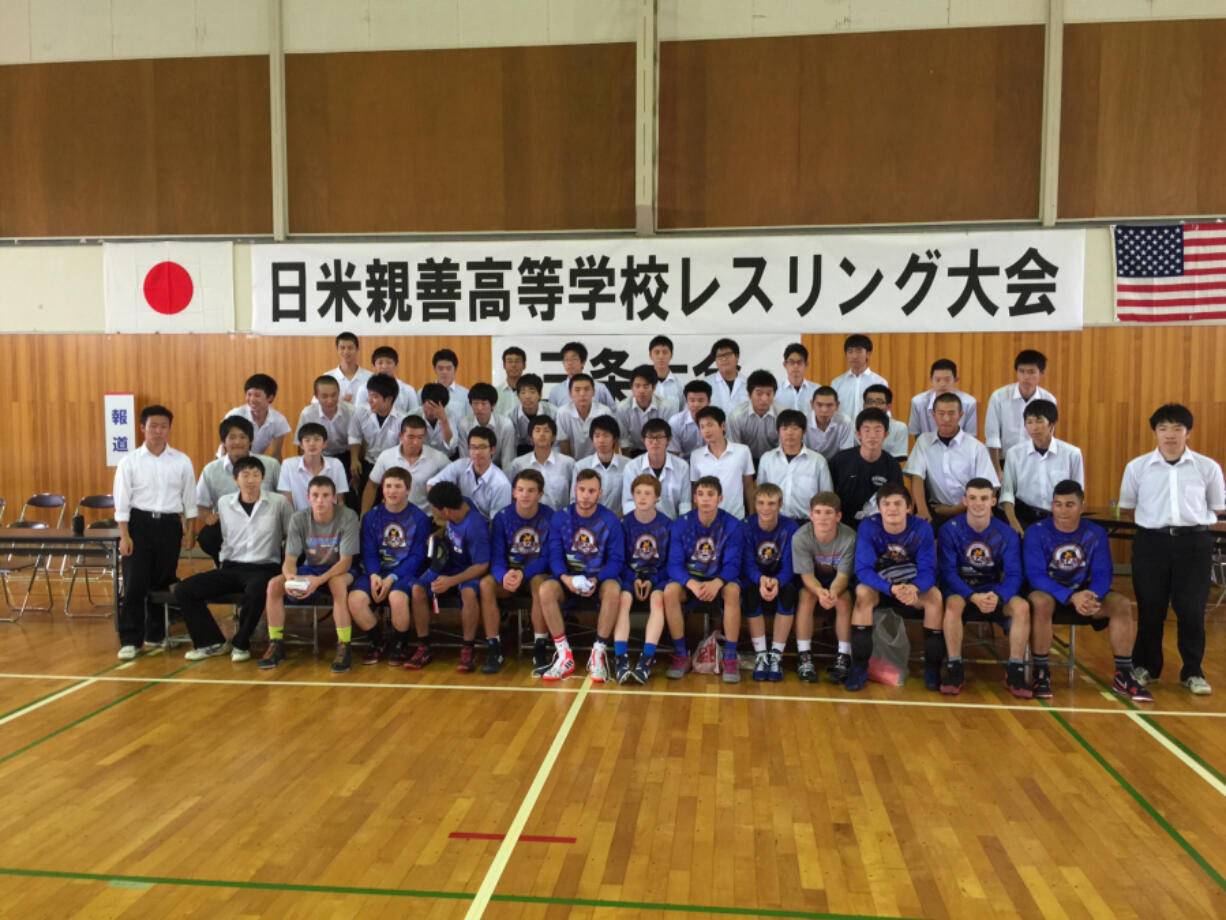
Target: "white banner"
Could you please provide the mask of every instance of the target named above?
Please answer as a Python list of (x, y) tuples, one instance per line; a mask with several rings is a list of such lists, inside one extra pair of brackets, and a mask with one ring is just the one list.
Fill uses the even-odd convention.
[(1083, 315), (1084, 230), (1035, 230), (972, 233), (863, 234), (583, 240), (439, 241), (405, 243), (268, 244), (252, 246), (253, 332), (272, 335), (333, 335), (342, 330), (375, 335), (586, 335), (623, 333), (631, 323), (636, 332), (711, 335), (766, 332), (795, 337), (802, 333), (898, 332), (1000, 332), (1080, 329)]
[(154, 243), (105, 243), (103, 247), (106, 331), (110, 333), (204, 333), (233, 332), (235, 327), (233, 264), (233, 248), (231, 242), (158, 242)]
[(134, 393), (104, 393), (104, 418), (105, 448), (108, 467), (115, 467), (124, 458), (136, 449), (135, 424)]
[[(634, 368), (650, 363), (649, 352), (650, 335), (620, 335), (601, 339), (599, 343), (593, 343), (584, 371), (607, 386), (618, 400), (630, 395), (630, 385)], [(553, 385), (566, 379), (560, 352), (563, 345), (572, 340), (571, 336), (511, 336), (491, 339), (492, 373), (488, 379), (497, 385), (505, 380), (501, 356), (504, 349), (513, 345), (524, 349), (527, 354), (527, 370), (544, 378), (546, 396)], [(683, 383), (706, 376), (715, 371), (713, 346), (716, 338), (710, 336), (673, 335), (674, 352), (670, 367)], [(786, 379), (783, 368), (783, 351), (788, 342), (777, 336), (763, 335), (737, 335), (736, 340), (740, 350), (739, 365), (744, 376), (758, 369), (769, 370), (780, 384)]]

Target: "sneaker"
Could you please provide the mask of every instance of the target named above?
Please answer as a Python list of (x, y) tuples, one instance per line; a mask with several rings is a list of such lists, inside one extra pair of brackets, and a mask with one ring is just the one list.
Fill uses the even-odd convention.
[[(839, 684), (844, 682), (849, 672), (851, 665), (851, 656), (847, 653), (838, 653), (834, 663), (827, 668), (826, 672), (828, 680), (832, 683)], [(813, 680), (816, 682), (816, 675)]]
[(754, 665), (752, 675), (754, 681), (764, 681), (768, 679), (770, 667), (770, 654), (766, 650), (755, 654)]
[(813, 661), (813, 657), (810, 651), (798, 652), (797, 675), (802, 682), (813, 683), (818, 682), (819, 678), (817, 669)]
[(232, 648), (230, 641), (211, 645), (201, 648), (194, 648), (185, 653), (185, 659), (191, 661), (197, 661), (212, 657), (222, 656), (230, 652)]
[(339, 642), (338, 640), (335, 656), (331, 666), (332, 673), (345, 673), (349, 671), (351, 667), (351, 644), (348, 642)]
[[(942, 694), (953, 695), (961, 694), (964, 684), (964, 670), (962, 661), (952, 661), (947, 663), (945, 679), (941, 681), (939, 689)], [(1027, 695), (1030, 695), (1028, 690)]]
[(284, 643), (284, 639), (274, 639), (269, 642), (268, 647), (264, 655), (260, 660), (258, 664), (261, 669), (272, 669), (276, 667), (285, 660)]
[[(1191, 691), (1194, 695), (1207, 695), (1211, 694), (1212, 690), (1211, 686), (1203, 676), (1197, 675), (1184, 679), (1181, 683)], [(1135, 669), (1134, 671), (1134, 680), (1135, 678)]]
[(428, 645), (423, 644), (418, 645), (411, 658), (404, 663), (405, 669), (412, 670), (420, 670), (430, 664), (433, 659), (432, 651)]
[(1134, 702), (1148, 703), (1153, 701), (1152, 694), (1146, 689), (1140, 686), (1131, 672), (1125, 673), (1121, 671), (1116, 671), (1112, 685), (1112, 689), (1117, 695), (1127, 697)]
[(666, 672), (666, 677), (671, 680), (677, 680), (683, 678), (688, 671), (692, 669), (692, 663), (689, 657), (672, 654), (669, 666)]
[(1142, 687), (1146, 687), (1152, 678), (1147, 668), (1143, 667), (1133, 667), (1133, 676), (1137, 683)]
[(868, 674), (868, 670), (866, 666), (859, 666), (851, 665), (848, 669), (847, 674), (843, 682), (844, 689), (851, 692), (857, 692), (861, 690), (867, 681)]
[(395, 667), (404, 667), (408, 659), (407, 647), (405, 641), (393, 639), (388, 650), (387, 659), (389, 665)]
[(459, 662), (456, 667), (457, 672), (464, 673), (473, 673), (476, 669), (474, 650), (472, 646), (465, 645), (461, 647)]
[(146, 638), (143, 643), (141, 650), (152, 650), (166, 647), (165, 640), (159, 640), (157, 641)]
[(936, 666), (925, 666), (924, 673), (924, 684), (926, 689), (930, 691), (939, 692), (941, 687), (940, 674), (940, 665)]
[(1033, 681), (1031, 687), (1033, 697), (1039, 699), (1051, 699), (1053, 696), (1049, 669), (1043, 668), (1041, 669), (1036, 669)]
[(606, 681), (608, 677), (608, 669), (605, 651), (593, 649), (589, 656), (587, 667), (588, 675), (593, 683), (602, 683)]
[(722, 679), (724, 683), (739, 683), (741, 679), (739, 663), (738, 659), (725, 659), (722, 663)]
[(248, 661), (252, 657), (249, 649), (232, 648), (231, 653), (231, 658), (232, 662), (237, 663)]
[(767, 679), (772, 682), (781, 682), (783, 678), (783, 674), (781, 665), (782, 653), (773, 650), (769, 652), (768, 669)]
[(631, 676), (632, 670), (628, 655), (619, 655), (615, 657), (614, 670), (617, 684), (625, 684), (631, 681)]
[(496, 674), (501, 670), (505, 663), (505, 659), (500, 646), (490, 647), (484, 663), (482, 667), (482, 673), (488, 675)]
[(1014, 697), (1025, 699), (1031, 699), (1034, 695), (1033, 690), (1026, 685), (1023, 664), (1012, 664), (1006, 666), (1006, 675), (1005, 686)]
[(133, 660), (138, 656), (140, 649), (135, 645), (123, 645), (118, 651), (117, 658), (122, 661), (129, 661)]
[(553, 659), (549, 652), (547, 644), (534, 642), (533, 651), (533, 670), (534, 676), (541, 677), (550, 669)]
[(575, 672), (575, 662), (572, 654), (569, 650), (565, 652), (557, 652), (549, 668), (541, 675), (542, 680), (550, 682), (563, 680), (569, 678)]
[(386, 645), (381, 642), (372, 642), (368, 647), (362, 661), (363, 665), (374, 665), (384, 658), (388, 650)]
[(630, 677), (629, 682), (632, 682), (644, 685), (649, 681), (651, 672), (654, 662), (654, 658), (647, 658), (640, 656), (639, 662), (630, 672)]

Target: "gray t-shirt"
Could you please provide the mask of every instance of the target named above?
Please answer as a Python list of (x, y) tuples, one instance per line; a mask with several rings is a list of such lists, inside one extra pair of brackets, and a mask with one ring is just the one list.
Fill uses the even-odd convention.
[(793, 569), (797, 575), (812, 574), (824, 588), (829, 588), (837, 574), (846, 574), (849, 578), (853, 575), (856, 537), (855, 531), (847, 525), (840, 522), (833, 540), (829, 542), (819, 541), (814, 533), (811, 521), (798, 530), (792, 539)]
[(316, 522), (309, 507), (293, 513), (290, 520), (286, 542), (286, 555), (295, 558), (305, 555), (305, 564), (323, 571), (335, 565), (342, 556), (359, 556), (360, 550), (359, 518), (354, 511), (343, 505), (336, 505), (331, 520), (327, 525)]

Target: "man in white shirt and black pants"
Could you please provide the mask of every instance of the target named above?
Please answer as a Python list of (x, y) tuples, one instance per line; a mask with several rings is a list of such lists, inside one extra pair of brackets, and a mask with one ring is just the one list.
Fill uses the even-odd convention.
[(1121, 509), (1135, 509), (1134, 518), (1138, 528), (1133, 548), (1132, 577), (1138, 610), (1138, 627), (1133, 651), (1134, 675), (1142, 686), (1159, 677), (1163, 667), (1163, 634), (1168, 605), (1174, 608), (1177, 624), (1177, 644), (1183, 662), (1179, 680), (1195, 694), (1206, 695), (1212, 691), (1201, 670), (1205, 644), (1204, 615), (1209, 591), (1213, 537), (1208, 529), (1226, 507), (1226, 489), (1220, 464), (1187, 448), (1188, 436), (1193, 426), (1193, 414), (1183, 405), (1170, 404), (1160, 407), (1149, 420), (1157, 440), (1157, 450), (1133, 459), (1124, 470), (1119, 503)]
[(139, 652), (143, 643), (160, 646), (164, 638), (164, 620), (160, 610), (150, 610), (146, 604), (148, 592), (167, 588), (175, 577), (180, 549), (190, 549), (194, 539), (191, 521), (196, 516), (195, 474), (189, 457), (167, 445), (174, 414), (162, 405), (151, 405), (141, 411), (140, 422), (144, 444), (118, 464), (114, 482), (115, 517), (121, 534), (119, 544), (124, 590), (116, 626), (121, 644), (117, 657), (131, 661)]

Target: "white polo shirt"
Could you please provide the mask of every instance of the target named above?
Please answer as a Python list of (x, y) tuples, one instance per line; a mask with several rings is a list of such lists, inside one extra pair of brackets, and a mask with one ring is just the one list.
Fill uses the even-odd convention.
[(590, 423), (597, 417), (614, 415), (612, 411), (607, 405), (593, 402), (587, 418), (581, 419), (576, 408), (571, 403), (559, 409), (555, 420), (558, 426), (557, 442), (570, 441), (570, 456), (577, 461), (595, 452), (590, 435)]
[(986, 447), (999, 449), (1003, 455), (1013, 446), (1028, 440), (1024, 424), (1024, 409), (1031, 400), (1042, 399), (1056, 403), (1056, 396), (1038, 386), (1030, 401), (1021, 397), (1019, 385), (1015, 383), (1000, 388), (993, 392), (989, 400), (985, 418), (984, 439)]
[(854, 445), (854, 427), (851, 419), (840, 410), (836, 410), (825, 430), (819, 428), (812, 410), (808, 414), (804, 443), (806, 447), (817, 452), (828, 460), (836, 453)]
[(668, 401), (655, 393), (647, 409), (640, 408), (632, 395), (622, 400), (618, 405), (615, 412), (621, 431), (620, 445), (624, 448), (645, 449), (642, 437), (642, 427), (648, 420), (661, 419), (667, 421), (671, 413)]
[(994, 488), (1000, 484), (986, 447), (971, 435), (959, 430), (947, 446), (934, 431), (925, 433), (918, 437), (903, 472), (924, 479), (933, 498), (940, 504), (955, 505), (962, 501), (967, 483), (971, 478), (981, 477), (991, 482)]
[(585, 469), (593, 469), (600, 475), (602, 486), (600, 504), (612, 511), (620, 517), (622, 513), (623, 473), (628, 461), (624, 456), (614, 453), (607, 467), (594, 453), (575, 463), (572, 472), (571, 490), (573, 495), (575, 482), (579, 472)]
[(300, 413), (297, 425), (294, 430), (294, 440), (298, 441), (298, 432), (305, 423), (316, 423), (322, 425), (327, 432), (327, 442), (324, 449), (325, 453), (335, 456), (347, 454), (348, 448), (348, 439), (349, 427), (355, 408), (353, 404), (342, 402), (337, 403), (337, 412), (330, 418), (326, 416), (318, 403), (314, 402), (304, 407)]
[(506, 474), (513, 484), (515, 475), (521, 471), (531, 469), (540, 472), (545, 481), (545, 490), (540, 502), (556, 511), (565, 507), (572, 501), (571, 485), (574, 460), (556, 450), (556, 447), (545, 462), (538, 461), (534, 451), (518, 456), (512, 463)]
[(1084, 490), (1085, 480), (1082, 452), (1079, 448), (1053, 437), (1046, 452), (1040, 453), (1028, 437), (1024, 443), (1016, 444), (1006, 452), (1002, 485), (999, 499), (1001, 504), (1014, 502), (1019, 499), (1031, 507), (1041, 510), (1050, 510), (1055, 485), (1066, 479), (1076, 480)]
[(321, 474), (312, 473), (305, 467), (302, 456), (294, 456), (286, 459), (282, 465), (276, 488), (278, 492), (290, 494), (294, 511), (309, 507), (308, 494), (310, 480), (316, 475), (325, 475), (333, 481), (337, 495), (348, 493), (348, 478), (345, 465), (337, 458), (323, 456), (324, 464)]
[(1175, 464), (1168, 463), (1157, 449), (1130, 461), (1125, 468), (1120, 489), (1119, 507), (1134, 510), (1137, 526), (1148, 528), (1179, 526), (1211, 525), (1217, 522), (1216, 512), (1226, 510), (1226, 489), (1224, 485), (1222, 467), (1210, 458), (1187, 448)]
[[(910, 434), (915, 435), (936, 430), (936, 422), (932, 415), (932, 411), (937, 394), (935, 390), (929, 389), (912, 398), (908, 430)], [(961, 401), (963, 414), (959, 428), (975, 437), (978, 430), (977, 400), (972, 396), (960, 390), (952, 390), (953, 394), (958, 396)]]
[(808, 521), (809, 502), (817, 492), (833, 490), (832, 479), (825, 457), (809, 448), (802, 447), (801, 452), (789, 460), (780, 447), (763, 454), (760, 460), (757, 477), (757, 484), (771, 483), (778, 485), (783, 492), (783, 499), (780, 514), (796, 520)]
[[(689, 464), (684, 460), (672, 454), (666, 454), (666, 460), (657, 478), (661, 486), (661, 493), (656, 505), (659, 512), (674, 520), (691, 509), (691, 486)], [(645, 473), (656, 474), (645, 453), (628, 462), (622, 472), (622, 514), (631, 514), (634, 508), (632, 482), (639, 476)]]
[(511, 503), (512, 499), (510, 482), (502, 471), (493, 464), (479, 477), (474, 472), (471, 460), (466, 458), (453, 461), (441, 471), (428, 480), (427, 486), (432, 486), (439, 482), (448, 481), (459, 485), (462, 495), (470, 500), (474, 507), (489, 521), (499, 511)]
[(721, 455), (717, 458), (705, 443), (690, 455), (690, 477), (692, 483), (705, 476), (715, 476), (721, 481), (723, 498), (720, 507), (741, 521), (745, 518), (743, 476), (753, 476), (753, 463), (749, 448), (742, 444), (729, 442)]
[[(263, 424), (257, 424), (252, 415), (250, 407), (244, 404), (231, 410), (223, 417), (240, 416), (249, 421), (254, 429), (254, 436), (250, 450), (252, 454), (265, 454), (273, 441), (291, 432), (288, 421), (284, 415), (270, 405), (267, 415)], [(218, 457), (225, 453), (224, 445), (218, 449)]]
[[(412, 480), (409, 496), (409, 502), (425, 512), (429, 509), (426, 494), (428, 480), (447, 466), (451, 460), (445, 454), (427, 444), (422, 446), (422, 451), (416, 460), (411, 462), (403, 456), (401, 446), (398, 444), (381, 452), (376, 460), (369, 478), (378, 491), (387, 470), (391, 468), (400, 468), (409, 472)], [(382, 499), (376, 490), (376, 503)]]
[(731, 412), (733, 408), (749, 400), (747, 388), (747, 376), (738, 373), (730, 385), (717, 370), (703, 379), (713, 388), (710, 404), (719, 407), (727, 414)]
[(853, 420), (863, 408), (863, 394), (865, 389), (875, 384), (879, 384), (888, 387), (887, 379), (867, 368), (858, 377), (849, 370), (834, 379), (831, 383), (831, 387), (838, 393), (839, 403), (839, 410)]

